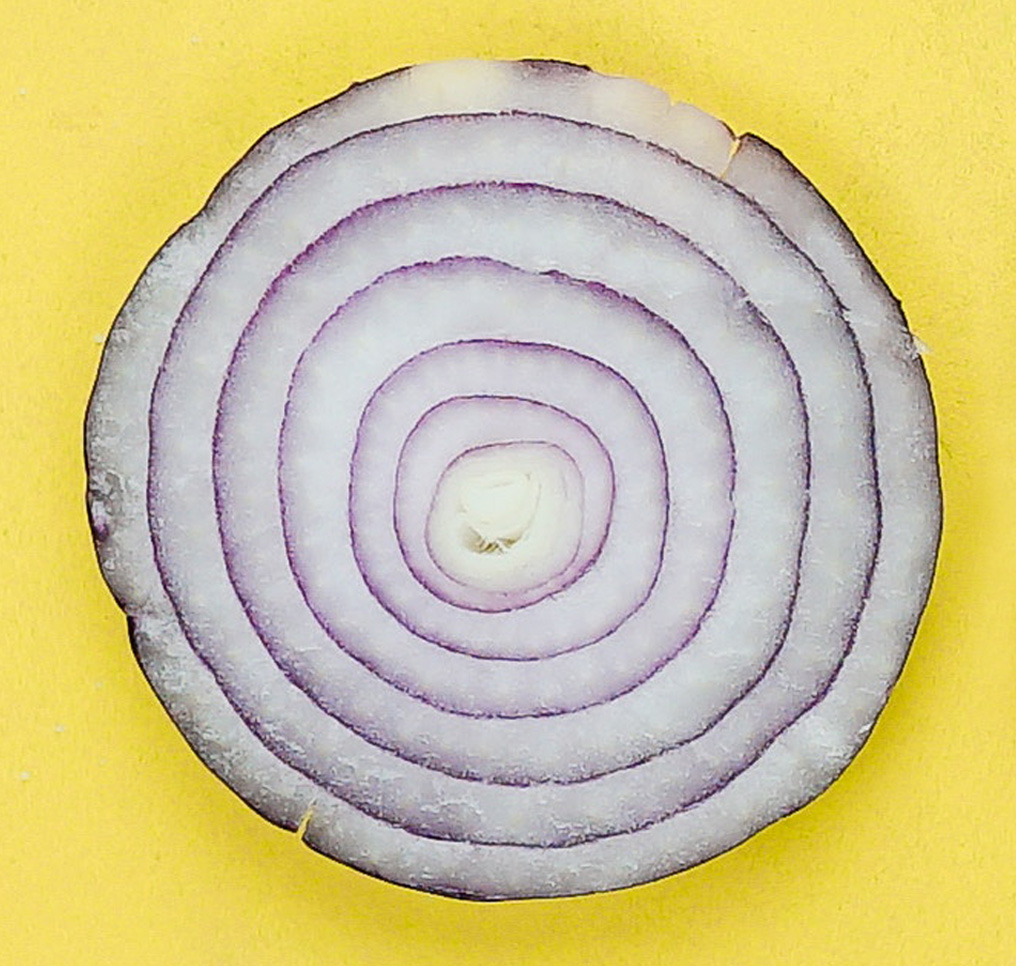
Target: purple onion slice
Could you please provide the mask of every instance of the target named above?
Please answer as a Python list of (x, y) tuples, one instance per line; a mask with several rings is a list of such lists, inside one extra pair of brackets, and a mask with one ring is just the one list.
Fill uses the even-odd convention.
[(330, 857), (395, 883), (474, 900), (571, 895), (643, 883), (707, 860), (820, 794), (859, 751), (899, 674), (931, 585), (941, 520), (934, 415), (922, 364), (898, 305), (839, 217), (775, 149), (645, 85), (556, 62), (465, 62), (413, 66), (360, 85), (270, 131), (220, 183), (205, 208), (166, 243), (139, 280), (111, 330), (87, 418), (88, 505), (102, 572), (127, 617), (140, 666), (186, 738), (211, 769), (258, 812)]

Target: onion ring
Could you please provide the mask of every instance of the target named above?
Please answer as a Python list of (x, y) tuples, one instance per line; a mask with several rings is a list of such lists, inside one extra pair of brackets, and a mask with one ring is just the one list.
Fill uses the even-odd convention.
[(563, 63), (463, 61), (410, 67), (361, 84), (270, 131), (221, 182), (202, 211), (166, 243), (137, 283), (111, 330), (85, 424), (89, 514), (102, 573), (127, 617), (138, 662), (185, 738), (211, 769), (259, 813), (338, 861), (401, 885), (471, 900), (563, 896), (640, 884), (704, 862), (814, 798), (838, 776), (863, 744), (899, 675), (931, 587), (942, 519), (935, 422), (925, 370), (898, 304), (837, 214), (777, 150), (643, 84)]

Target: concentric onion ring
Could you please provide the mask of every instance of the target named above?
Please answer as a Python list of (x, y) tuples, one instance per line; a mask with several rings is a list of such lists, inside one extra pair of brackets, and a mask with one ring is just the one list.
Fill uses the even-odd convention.
[(925, 373), (899, 308), (845, 227), (805, 179), (774, 149), (648, 87), (565, 64), (460, 62), (412, 67), (359, 86), (271, 131), (221, 183), (202, 212), (171, 239), (148, 267), (112, 328), (87, 419), (88, 503), (102, 571), (128, 618), (140, 665), (188, 741), (218, 775), (259, 812), (330, 856), (391, 881), (444, 894), (481, 899), (568, 895), (641, 883), (704, 861), (810, 800), (836, 777), (863, 743), (899, 674), (931, 583), (941, 518), (934, 421)]

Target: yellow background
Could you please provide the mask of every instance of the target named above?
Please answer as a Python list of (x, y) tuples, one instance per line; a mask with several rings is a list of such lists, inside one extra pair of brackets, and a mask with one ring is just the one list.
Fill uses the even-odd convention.
[[(1016, 408), (1012, 369), (1016, 361), (1016, 4), (1011, 0), (768, 0), (499, 0), (294, 0), (288, 3), (223, 0), (0, 0), (0, 719), (0, 962), (15, 964), (231, 964), (694, 965), (698, 966), (1016, 963)], [(323, 859), (249, 812), (190, 754), (141, 678), (127, 647), (124, 623), (98, 576), (84, 517), (81, 420), (105, 330), (144, 264), (173, 229), (195, 212), (216, 180), (264, 129), (357, 80), (412, 61), (462, 56), (556, 56), (643, 78), (781, 146), (839, 208), (896, 292), (923, 341), (940, 415), (947, 524), (934, 594), (905, 673), (869, 744), (843, 778), (815, 803), (726, 855), (681, 876), (625, 892), (577, 899), (484, 906), (425, 896), (366, 878)]]

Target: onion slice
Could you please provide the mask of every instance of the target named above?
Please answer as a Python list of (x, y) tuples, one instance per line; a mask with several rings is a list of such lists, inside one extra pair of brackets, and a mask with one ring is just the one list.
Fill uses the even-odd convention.
[(862, 746), (899, 675), (931, 585), (941, 520), (934, 414), (924, 370), (899, 306), (838, 216), (776, 149), (642, 84), (554, 61), (421, 64), (362, 84), (270, 131), (221, 182), (202, 211), (170, 239), (146, 269), (113, 325), (87, 416), (88, 504), (100, 565), (127, 618), (139, 664), (199, 756), (254, 809), (325, 854), (376, 876), (419, 889), (476, 900), (571, 895), (643, 883), (707, 860), (817, 796)]

